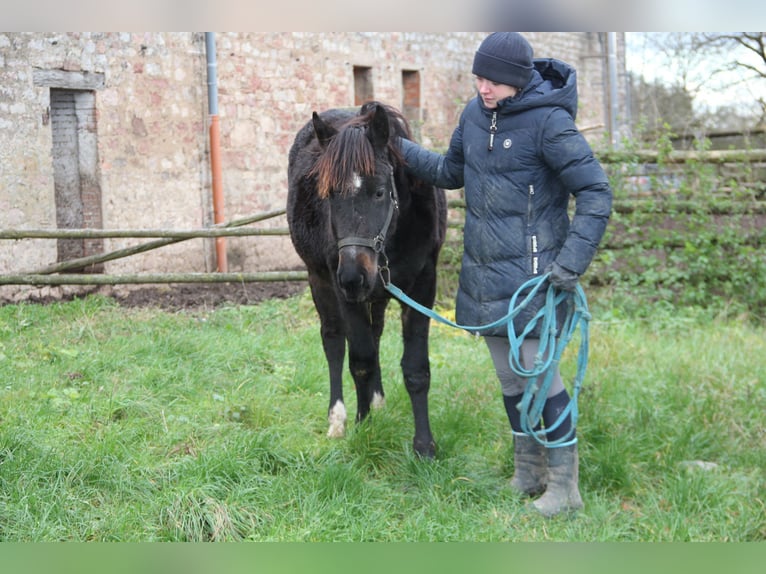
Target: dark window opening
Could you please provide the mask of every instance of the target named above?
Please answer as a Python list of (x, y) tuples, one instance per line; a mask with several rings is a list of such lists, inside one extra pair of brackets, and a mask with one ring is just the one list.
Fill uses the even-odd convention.
[(416, 140), (420, 139), (420, 131), (422, 122), (421, 103), (421, 85), (420, 72), (412, 70), (402, 70), (402, 112), (404, 116), (410, 124), (410, 127)]
[(402, 110), (404, 115), (408, 120), (413, 121), (420, 120), (421, 94), (420, 75), (419, 71), (402, 70)]
[(374, 99), (374, 94), (372, 76), (372, 68), (359, 66), (354, 66), (353, 70), (354, 78), (354, 105), (359, 106)]

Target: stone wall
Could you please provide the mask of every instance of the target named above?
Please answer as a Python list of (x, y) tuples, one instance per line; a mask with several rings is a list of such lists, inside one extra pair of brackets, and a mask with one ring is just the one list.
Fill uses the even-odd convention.
[[(203, 33), (17, 33), (0, 35), (0, 229), (55, 228), (63, 206), (56, 203), (51, 90), (84, 91), (95, 99), (96, 174), (103, 228), (197, 228), (212, 223), (205, 46)], [(355, 105), (355, 78), (364, 73), (375, 98), (402, 108), (405, 96), (416, 132), (426, 147), (444, 149), (464, 103), (474, 94), (471, 61), (484, 33), (337, 33), (216, 33), (225, 216), (227, 220), (285, 207), (287, 153), (297, 130), (310, 118), (312, 110)], [(567, 60), (578, 68), (580, 100), (578, 123), (595, 143), (602, 139), (605, 121), (605, 53), (602, 33), (529, 33), (537, 57), (552, 56)], [(215, 269), (213, 241), (199, 238), (103, 265), (106, 273), (209, 271)], [(227, 238), (230, 271), (260, 271), (295, 267), (300, 264), (287, 237)], [(55, 262), (59, 256), (55, 240), (0, 240), (0, 273), (31, 271)], [(103, 249), (109, 251), (147, 241), (133, 239), (103, 239)], [(262, 225), (286, 227), (284, 217)]]

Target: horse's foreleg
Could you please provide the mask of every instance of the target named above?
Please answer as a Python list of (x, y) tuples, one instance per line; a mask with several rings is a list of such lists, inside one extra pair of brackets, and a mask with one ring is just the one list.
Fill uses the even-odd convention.
[(342, 375), (345, 353), (345, 336), (326, 336), (323, 331), (323, 346), (328, 364), (330, 383), (330, 396), (328, 412), (328, 422), (329, 426), (327, 436), (331, 438), (342, 438), (345, 434), (347, 415), (345, 405), (343, 400)]
[(314, 277), (310, 277), (310, 285), (314, 303), (320, 318), (321, 325), (320, 329), (323, 348), (328, 365), (330, 384), (330, 395), (328, 411), (328, 422), (329, 426), (327, 436), (331, 438), (339, 438), (344, 436), (345, 432), (347, 416), (343, 398), (342, 378), (346, 344), (344, 324), (337, 303), (336, 296), (332, 287)]
[(370, 394), (371, 408), (376, 409), (385, 407), (385, 396), (380, 369), (379, 356), (380, 358), (380, 341), (384, 329), (385, 319), (385, 312), (389, 301), (382, 301), (372, 305), (371, 309), (372, 331), (375, 347), (375, 360), (378, 367), (379, 374), (376, 380), (371, 381)]
[(349, 353), (349, 369), (354, 381), (357, 398), (357, 408), (356, 421), (360, 422), (367, 417), (372, 406), (378, 407), (382, 405), (384, 399), (378, 353), (378, 347), (382, 325), (382, 312), (376, 304), (371, 307), (366, 305), (356, 305), (347, 309), (347, 329)]
[(382, 406), (384, 399), (381, 388), (381, 374), (374, 345), (371, 344), (371, 339), (367, 337), (368, 341), (349, 340), (349, 368), (354, 381), (357, 398), (357, 408), (356, 421), (360, 422), (367, 417), (372, 406), (378, 407)]
[(429, 458), (434, 457), (436, 448), (430, 427), (428, 405), (428, 395), (430, 387), (430, 364), (428, 354), (429, 319), (411, 308), (404, 306), (402, 312), (403, 352), (401, 364), (405, 385), (411, 400), (414, 418), (415, 432), (413, 440), (413, 448), (417, 454)]

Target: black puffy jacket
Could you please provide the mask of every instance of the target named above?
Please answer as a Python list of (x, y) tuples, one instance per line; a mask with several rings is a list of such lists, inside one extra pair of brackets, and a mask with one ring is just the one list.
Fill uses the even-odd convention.
[[(448, 190), (464, 187), (466, 206), (463, 256), (456, 305), (456, 322), (470, 326), (486, 325), (506, 315), (511, 295), (527, 280), (542, 273), (552, 261), (580, 275), (587, 269), (603, 236), (611, 211), (612, 194), (607, 177), (587, 142), (574, 124), (578, 103), (575, 69), (556, 59), (537, 59), (530, 83), (517, 95), (500, 101), (494, 110), (486, 108), (479, 97), (473, 98), (464, 109), (446, 155), (434, 153), (411, 142), (402, 142), (402, 149), (410, 169), (422, 178)], [(537, 300), (516, 318), (515, 329), (520, 332), (542, 303), (542, 292)], [(569, 195), (575, 196), (575, 210), (571, 222), (568, 213)], [(485, 335), (506, 335), (505, 326), (481, 333)], [(489, 145), (493, 115), (497, 126), (491, 151)]]

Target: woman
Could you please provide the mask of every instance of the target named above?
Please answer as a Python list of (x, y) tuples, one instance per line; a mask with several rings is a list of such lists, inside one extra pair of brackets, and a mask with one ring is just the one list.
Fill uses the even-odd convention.
[[(402, 141), (402, 150), (410, 169), (418, 176), (446, 189), (464, 188), (466, 204), (464, 250), (456, 304), (456, 319), (459, 324), (474, 326), (490, 324), (507, 314), (510, 298), (521, 285), (539, 274), (550, 272), (549, 281), (557, 288), (572, 291), (592, 260), (611, 214), (612, 195), (608, 179), (589, 146), (574, 124), (577, 108), (576, 72), (570, 65), (555, 59), (533, 59), (533, 49), (521, 34), (497, 31), (486, 38), (475, 54), (473, 68), (478, 94), (465, 107), (445, 155), (434, 153), (408, 141)], [(527, 382), (509, 368), (509, 343), (505, 326), (482, 332), (502, 387), (503, 399), (514, 437), (514, 475), (510, 485), (526, 495), (545, 493), (532, 504), (545, 517), (580, 509), (583, 505), (578, 486), (579, 463), (576, 438), (550, 449), (523, 432), (518, 408)], [(557, 368), (542, 412), (542, 424), (549, 429), (571, 401)], [(532, 332), (521, 347), (524, 368), (531, 368), (539, 343), (539, 333)], [(515, 331), (520, 333), (542, 304), (543, 293), (514, 320)], [(574, 434), (570, 416), (545, 436), (550, 443)], [(575, 197), (575, 212), (571, 222), (567, 210), (570, 194)]]

